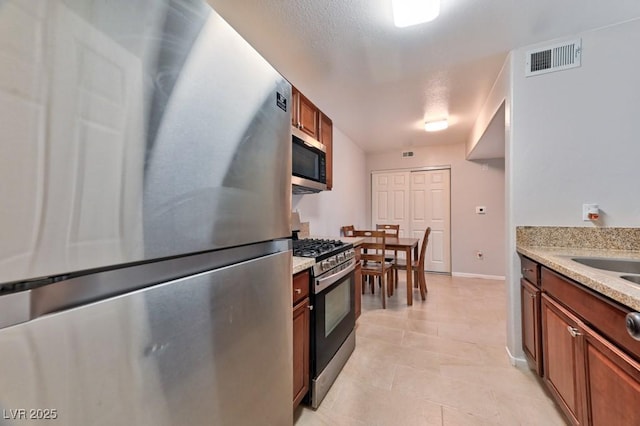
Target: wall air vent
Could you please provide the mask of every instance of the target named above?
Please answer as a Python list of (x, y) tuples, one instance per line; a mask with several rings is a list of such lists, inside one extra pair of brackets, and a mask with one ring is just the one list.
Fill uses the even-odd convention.
[(412, 151), (403, 151), (402, 154), (402, 158), (404, 159), (414, 157), (414, 152)]
[(581, 55), (582, 51), (580, 38), (572, 41), (555, 44), (544, 48), (528, 51), (526, 55), (526, 70), (525, 74), (527, 77), (551, 72), (564, 70), (581, 66)]

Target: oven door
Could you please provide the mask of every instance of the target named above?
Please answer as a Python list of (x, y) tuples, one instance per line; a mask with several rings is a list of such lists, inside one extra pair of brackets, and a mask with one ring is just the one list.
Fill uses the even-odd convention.
[(314, 379), (322, 372), (355, 327), (355, 262), (353, 258), (346, 266), (335, 268), (339, 271), (333, 271), (316, 278), (314, 284), (314, 315), (312, 315), (312, 371)]

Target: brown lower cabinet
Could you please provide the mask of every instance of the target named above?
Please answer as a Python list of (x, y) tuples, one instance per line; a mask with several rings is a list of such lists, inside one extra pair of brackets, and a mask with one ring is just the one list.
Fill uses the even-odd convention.
[(544, 375), (544, 381), (570, 422), (575, 425), (584, 424), (584, 397), (583, 393), (584, 385), (584, 373), (581, 368), (581, 354), (584, 345), (581, 336), (581, 323), (576, 317), (551, 299), (543, 293), (541, 305)]
[(541, 293), (540, 289), (532, 284), (527, 280), (523, 278), (521, 282), (522, 329), (523, 349), (531, 368), (542, 377), (542, 366), (540, 318), (540, 309)]
[(542, 291), (540, 307), (543, 380), (571, 424), (600, 426), (619, 425), (640, 425), (640, 342), (632, 339), (626, 334), (624, 317), (630, 309), (606, 298), (555, 272), (543, 267), (541, 281)]
[(310, 278), (309, 271), (304, 271), (293, 276), (293, 408), (296, 408), (309, 390), (310, 380), (310, 305), (309, 290)]

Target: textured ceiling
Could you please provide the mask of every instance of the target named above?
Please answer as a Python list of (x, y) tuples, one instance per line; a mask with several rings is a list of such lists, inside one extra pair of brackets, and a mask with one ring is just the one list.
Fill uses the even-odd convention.
[[(284, 75), (333, 120), (335, 125), (366, 151), (379, 151), (436, 144), (466, 142), (474, 122), (509, 51), (516, 47), (573, 35), (591, 29), (635, 18), (640, 16), (640, 0), (617, 0), (612, 2), (595, 0), (441, 0), (441, 14), (435, 21), (406, 28), (394, 28), (389, 0), (207, 0), (210, 4)], [(445, 117), (449, 117), (450, 129), (436, 133), (427, 133), (422, 129), (424, 120)]]

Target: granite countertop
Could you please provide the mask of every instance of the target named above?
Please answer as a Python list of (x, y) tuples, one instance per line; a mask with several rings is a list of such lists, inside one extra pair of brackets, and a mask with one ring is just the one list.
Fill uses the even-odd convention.
[(524, 244), (517, 244), (517, 251), (523, 255), (580, 283), (589, 288), (633, 309), (640, 311), (640, 286), (618, 277), (624, 273), (601, 270), (586, 266), (571, 260), (572, 257), (599, 257), (640, 260), (640, 250), (618, 250), (589, 248), (555, 247), (532, 246)]
[(307, 269), (312, 267), (315, 263), (315, 260), (312, 258), (301, 257), (293, 256), (293, 264), (292, 273), (295, 274), (303, 271)]
[[(292, 273), (295, 274), (304, 271), (304, 270), (312, 267), (315, 263), (314, 259), (302, 257), (293, 256), (293, 262)], [(364, 240), (364, 238), (358, 237), (340, 237), (336, 239), (338, 239), (346, 243), (350, 243), (356, 246), (360, 245)], [(307, 238), (333, 239), (337, 237), (325, 237), (311, 236)]]

